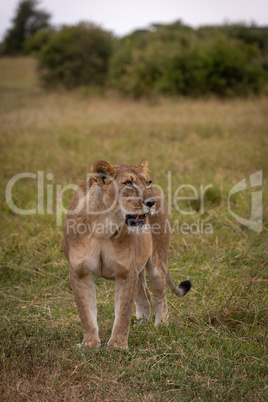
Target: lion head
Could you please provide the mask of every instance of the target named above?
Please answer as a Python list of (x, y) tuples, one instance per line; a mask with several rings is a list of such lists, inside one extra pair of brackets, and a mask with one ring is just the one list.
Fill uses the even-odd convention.
[(122, 218), (127, 226), (132, 227), (139, 227), (145, 225), (147, 216), (154, 214), (156, 207), (156, 198), (151, 179), (148, 173), (148, 165), (146, 161), (142, 161), (138, 166), (124, 165), (111, 165), (104, 161), (96, 161), (91, 167), (92, 178), (97, 186), (101, 189), (102, 201), (106, 208), (110, 209), (111, 213), (120, 212)]

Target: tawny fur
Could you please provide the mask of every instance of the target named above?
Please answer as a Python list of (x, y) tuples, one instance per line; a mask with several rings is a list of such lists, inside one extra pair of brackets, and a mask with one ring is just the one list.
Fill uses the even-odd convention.
[[(115, 280), (115, 319), (111, 337), (107, 346), (127, 348), (130, 320), (135, 305), (137, 318), (149, 319), (151, 309), (150, 296), (146, 283), (145, 270), (147, 270), (150, 288), (153, 294), (153, 306), (156, 326), (160, 323), (168, 324), (168, 312), (166, 294), (166, 282), (178, 296), (183, 296), (187, 291), (176, 287), (171, 278), (168, 271), (168, 254), (170, 231), (169, 218), (167, 204), (159, 191), (150, 186), (147, 163), (143, 161), (139, 166), (121, 165), (113, 166), (104, 161), (98, 161), (91, 166), (92, 178), (82, 184), (74, 195), (67, 214), (63, 232), (62, 244), (64, 253), (69, 263), (70, 280), (83, 328), (83, 343), (90, 347), (97, 347), (101, 344), (98, 333), (96, 295), (93, 275), (104, 278)], [(152, 214), (146, 217), (148, 225), (132, 230), (126, 224), (126, 213), (131, 213), (140, 215), (146, 213)], [(134, 188), (125, 188), (129, 181), (133, 183)], [(153, 206), (145, 206), (148, 200), (155, 202)]]

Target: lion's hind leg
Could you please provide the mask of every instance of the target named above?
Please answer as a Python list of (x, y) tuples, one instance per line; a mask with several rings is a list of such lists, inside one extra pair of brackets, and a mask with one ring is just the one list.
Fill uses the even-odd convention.
[(166, 278), (165, 269), (161, 266), (162, 262), (161, 260), (158, 261), (158, 265), (154, 264), (152, 257), (148, 262), (146, 266), (148, 274), (150, 288), (153, 294), (153, 306), (155, 321), (155, 326), (157, 326), (161, 323), (168, 324), (168, 308), (166, 294)]
[(135, 301), (136, 313), (136, 318), (139, 319), (144, 319), (148, 320), (150, 316), (151, 306), (150, 299), (150, 294), (146, 284), (145, 269), (144, 269), (140, 272), (139, 277), (139, 279), (137, 288), (137, 292)]

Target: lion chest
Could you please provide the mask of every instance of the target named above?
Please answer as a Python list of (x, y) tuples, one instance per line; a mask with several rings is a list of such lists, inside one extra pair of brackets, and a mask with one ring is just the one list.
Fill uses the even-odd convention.
[(110, 240), (108, 240), (101, 244), (100, 261), (100, 266), (98, 272), (101, 271), (99, 276), (106, 277), (108, 279), (112, 279), (118, 275), (123, 276), (127, 274), (129, 270), (136, 269), (140, 272), (144, 267), (148, 260), (151, 254), (151, 242), (150, 238), (144, 238), (143, 242), (139, 242), (135, 244), (132, 242), (124, 242), (120, 243), (120, 241), (115, 243)]
[(148, 261), (152, 251), (152, 243), (151, 236), (141, 236), (137, 239), (130, 238), (126, 240), (114, 239), (116, 240), (106, 239), (101, 239), (92, 238), (87, 241), (78, 242), (75, 248), (72, 248), (71, 257), (71, 266), (73, 266), (79, 276), (82, 276), (90, 272), (95, 276), (107, 279), (115, 279), (116, 276), (125, 276), (132, 269), (138, 270), (139, 273)]

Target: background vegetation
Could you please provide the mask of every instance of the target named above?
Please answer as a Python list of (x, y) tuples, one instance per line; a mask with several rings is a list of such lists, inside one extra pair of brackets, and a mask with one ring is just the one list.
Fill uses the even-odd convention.
[(137, 31), (119, 41), (111, 62), (111, 79), (114, 87), (124, 93), (135, 97), (146, 96), (153, 94), (201, 96), (208, 94), (215, 94), (219, 96), (225, 96), (244, 95), (250, 93), (258, 93), (266, 89), (268, 74), (268, 29), (240, 26), (205, 27), (198, 29), (193, 29), (179, 22), (169, 25), (155, 25), (148, 31)]
[(50, 25), (50, 14), (43, 10), (39, 8), (39, 0), (23, 0), (18, 3), (16, 8), (14, 17), (12, 20), (12, 26), (7, 30), (0, 48), (3, 55), (17, 55), (22, 53), (24, 49), (24, 45), (26, 41), (40, 31), (43, 30), (49, 29)]
[[(44, 38), (44, 32), (42, 38), (48, 39), (46, 44), (42, 47), (39, 56), (39, 69), (42, 82), (48, 87), (53, 87), (60, 85), (69, 88), (85, 85), (98, 86), (105, 86), (108, 73), (109, 61), (112, 54), (113, 46), (112, 36), (101, 29), (91, 24), (82, 23), (76, 26), (64, 27), (59, 31), (53, 34), (49, 33), (49, 37)], [(41, 40), (40, 34), (38, 34), (38, 40)], [(36, 35), (32, 40), (36, 39)]]
[(268, 27), (247, 26), (242, 24), (204, 27), (194, 29), (178, 21), (172, 24), (154, 24), (147, 29), (136, 31), (122, 38), (116, 38), (110, 33), (93, 24), (84, 22), (74, 26), (52, 27), (49, 22), (51, 16), (39, 8), (37, 0), (22, 0), (18, 5), (11, 27), (7, 32), (1, 46), (3, 55), (16, 54), (32, 54), (38, 58), (39, 78), (45, 87), (62, 87), (71, 88), (81, 86), (91, 86), (103, 89), (112, 88), (123, 94), (134, 98), (153, 97), (160, 95), (197, 97), (214, 94), (220, 97), (229, 97), (268, 93)]
[[(89, 96), (81, 89), (66, 92), (44, 91), (40, 89), (35, 71), (36, 61), (30, 58), (1, 58), (0, 63), (0, 125), (1, 191), (0, 312), (1, 372), (0, 390), (1, 400), (23, 401), (70, 400), (162, 400), (196, 401), (200, 400), (267, 401), (267, 211), (267, 158), (268, 110), (266, 97), (226, 100), (168, 99), (132, 101), (107, 94), (103, 97)], [(81, 325), (68, 280), (68, 267), (60, 247), (62, 227), (56, 227), (56, 184), (81, 183), (95, 160), (104, 159), (111, 163), (125, 163), (138, 164), (144, 157), (148, 160), (153, 181), (167, 190), (168, 171), (172, 171), (172, 194), (179, 185), (187, 183), (197, 186), (213, 184), (213, 189), (206, 200), (205, 212), (186, 217), (172, 209), (172, 224), (178, 219), (180, 223), (192, 224), (201, 220), (213, 226), (214, 234), (172, 234), (169, 256), (169, 268), (175, 281), (190, 278), (194, 287), (184, 299), (178, 299), (168, 290), (170, 326), (154, 329), (152, 317), (148, 325), (139, 325), (132, 319), (128, 351), (112, 351), (105, 348), (112, 329), (114, 314), (114, 283), (97, 279), (98, 315), (102, 347), (96, 351), (75, 349), (82, 336)], [(43, 215), (20, 216), (13, 213), (6, 204), (4, 195), (7, 183), (16, 173), (45, 171), (45, 187), (52, 183), (54, 191), (53, 203)], [(242, 226), (232, 218), (227, 208), (228, 193), (234, 184), (260, 169), (263, 169), (263, 231), (259, 234)], [(14, 186), (14, 203), (22, 208), (36, 208), (37, 182), (26, 178)], [(232, 210), (244, 217), (250, 217), (251, 193), (245, 190), (233, 199)], [(72, 195), (71, 191), (65, 193), (64, 204), (68, 205)], [(53, 179), (47, 179), (47, 173), (53, 173)]]

